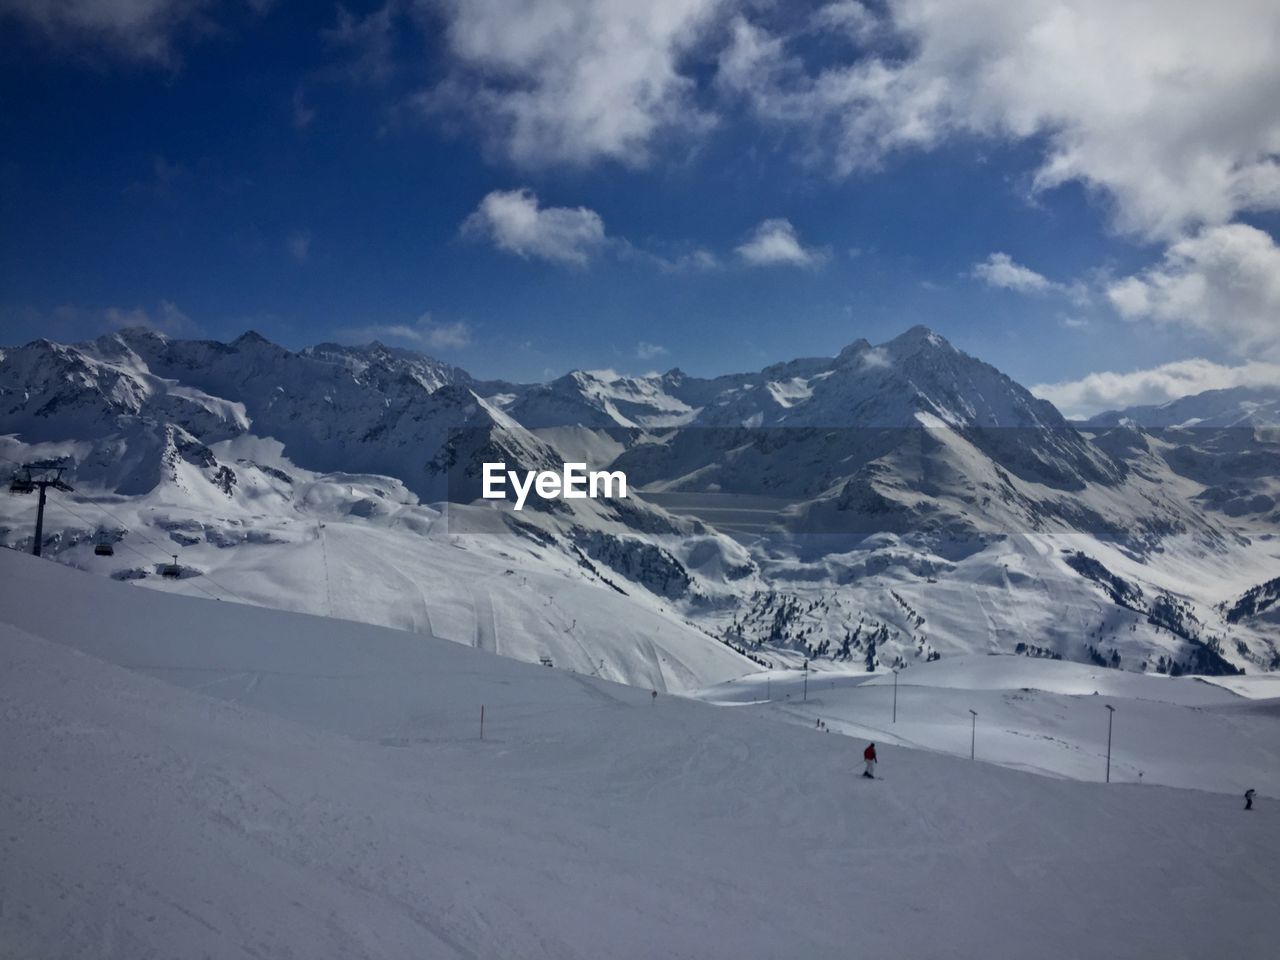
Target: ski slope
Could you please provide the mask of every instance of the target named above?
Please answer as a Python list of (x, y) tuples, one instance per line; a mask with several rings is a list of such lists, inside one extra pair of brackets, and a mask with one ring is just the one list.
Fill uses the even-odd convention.
[[(219, 453), (238, 463), (245, 459), (289, 478), (288, 484), (263, 471), (243, 469), (239, 502), (226, 499), (183, 462), (176, 467), (178, 482), (161, 484), (144, 496), (122, 498), (84, 486), (76, 496), (50, 498), (45, 530), (58, 532), (60, 542), (47, 552), (64, 563), (160, 591), (229, 600), (413, 631), (535, 663), (545, 656), (561, 667), (663, 692), (689, 690), (754, 669), (754, 664), (693, 624), (674, 603), (628, 583), (625, 592), (584, 569), (580, 558), (509, 533), (454, 534), (450, 525), (469, 507), (422, 504), (393, 478), (358, 474), (313, 475), (280, 458), (278, 443), (241, 438), (218, 445)], [(0, 497), (0, 530), (29, 527), (35, 509), (31, 497)], [(111, 558), (94, 556), (94, 524), (122, 533)], [(174, 552), (190, 575), (171, 581), (156, 574)]]
[[(725, 708), (514, 661), (419, 634), (134, 588), (0, 550), (0, 845), (0, 956), (398, 958), (805, 957), (1271, 957), (1280, 927), (1273, 904), (1280, 891), (1280, 808), (1269, 788), (1250, 815), (1233, 796), (1158, 786), (1073, 782), (881, 743), (882, 782), (855, 777), (862, 743), (785, 723), (755, 708)], [(1254, 715), (1262, 742), (1272, 720)], [(955, 675), (949, 689), (972, 694)]]
[(1280, 700), (1249, 700), (1233, 691), (1235, 683), (1220, 684), (1201, 678), (1145, 675), (1075, 663), (1005, 655), (948, 658), (911, 667), (898, 674), (895, 720), (893, 678), (889, 673), (819, 670), (810, 672), (806, 700), (804, 675), (798, 669), (768, 671), (701, 690), (701, 698), (722, 705), (748, 706), (749, 710), (813, 728), (821, 719), (833, 732), (884, 743), (921, 748), (968, 758), (972, 749), (977, 758), (1004, 766), (1085, 781), (1105, 781), (1109, 706), (1114, 707), (1111, 782), (1158, 784), (1240, 795), (1249, 787), (1280, 796)]

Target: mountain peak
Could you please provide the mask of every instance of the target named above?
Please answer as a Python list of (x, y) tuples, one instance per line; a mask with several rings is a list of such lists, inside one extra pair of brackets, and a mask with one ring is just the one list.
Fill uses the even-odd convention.
[(127, 339), (147, 339), (163, 341), (171, 339), (161, 332), (151, 327), (142, 325), (132, 325), (120, 328), (117, 332), (117, 336)]
[(233, 345), (238, 346), (265, 345), (273, 345), (269, 340), (254, 330), (248, 330), (233, 341)]
[(953, 349), (947, 340), (927, 326), (917, 324), (888, 342), (884, 346), (899, 348), (918, 348), (926, 346)]
[(861, 356), (873, 348), (869, 341), (864, 338), (859, 338), (843, 348), (836, 357), (837, 361), (844, 361)]
[(925, 325), (916, 325), (877, 347), (864, 338), (859, 338), (843, 348), (835, 358), (838, 364), (846, 365), (851, 361), (865, 361), (869, 359), (875, 362), (878, 356), (881, 363), (890, 355), (905, 356), (927, 349), (939, 349), (951, 352), (957, 352), (953, 346), (943, 337)]

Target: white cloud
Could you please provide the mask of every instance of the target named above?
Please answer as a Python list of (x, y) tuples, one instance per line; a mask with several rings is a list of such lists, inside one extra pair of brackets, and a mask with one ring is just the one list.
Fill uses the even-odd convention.
[(1160, 263), (1139, 274), (1118, 280), (1107, 288), (1107, 297), (1119, 313), (1129, 319), (1144, 319), (1185, 327), (1220, 338), (1238, 353), (1280, 357), (1280, 248), (1267, 233), (1241, 223), (1209, 228), (1171, 244)]
[(345, 48), (351, 54), (346, 69), (353, 78), (361, 82), (377, 83), (385, 81), (393, 71), (396, 21), (403, 9), (397, 0), (390, 1), (362, 17), (354, 14), (342, 5), (337, 6), (337, 24), (321, 33), (323, 38), (334, 46)]
[(462, 234), (467, 237), (488, 240), (500, 249), (527, 259), (533, 258), (574, 266), (583, 266), (606, 245), (606, 238), (603, 220), (596, 212), (584, 207), (540, 207), (537, 196), (527, 188), (508, 191), (494, 191), (485, 196), (476, 210), (462, 224)]
[(311, 235), (304, 231), (295, 231), (289, 235), (286, 241), (286, 248), (295, 261), (299, 263), (306, 263), (309, 258), (311, 242)]
[(818, 9), (812, 16), (811, 23), (813, 28), (822, 31), (836, 31), (858, 41), (864, 41), (870, 38), (881, 25), (880, 19), (864, 4), (855, 0), (835, 0)]
[(784, 39), (738, 18), (733, 25), (731, 42), (720, 58), (720, 84), (744, 96), (759, 116), (805, 134), (805, 158), (842, 174), (878, 165), (893, 150), (932, 147), (950, 136), (974, 134), (1016, 140), (1039, 138), (1046, 151), (1033, 183), (1039, 190), (1074, 181), (1106, 193), (1119, 228), (1152, 238), (1170, 239), (1197, 225), (1227, 223), (1240, 211), (1280, 208), (1280, 62), (1274, 41), (1280, 30), (1280, 4), (1268, 0), (1066, 0), (891, 0), (887, 11), (907, 53), (809, 65)]
[(666, 347), (642, 341), (636, 345), (636, 357), (642, 360), (652, 360), (665, 355), (669, 352)]
[[(610, 250), (621, 260), (644, 263), (654, 267), (665, 273), (685, 275), (710, 273), (721, 268), (722, 264), (720, 258), (714, 253), (704, 248), (697, 247), (679, 252), (657, 252), (653, 250), (640, 248), (622, 238), (612, 237), (609, 241)], [(676, 244), (677, 249), (685, 245)]]
[(683, 274), (696, 273), (706, 273), (717, 270), (722, 266), (720, 260), (714, 253), (702, 248), (698, 248), (687, 253), (671, 258), (657, 256), (656, 260), (660, 268), (666, 272)]
[(299, 87), (294, 93), (292, 100), (292, 121), (296, 130), (304, 130), (311, 126), (317, 116), (317, 111), (310, 103), (303, 89)]
[(737, 254), (750, 265), (759, 266), (787, 265), (811, 268), (821, 265), (827, 258), (825, 251), (805, 247), (800, 241), (794, 227), (787, 219), (775, 218), (761, 222), (746, 241), (735, 249)]
[[(661, 252), (639, 247), (622, 237), (607, 235), (602, 217), (587, 207), (543, 207), (531, 189), (523, 189), (491, 191), (461, 225), (460, 233), (464, 238), (492, 243), (497, 248), (527, 259), (539, 259), (562, 265), (584, 267), (596, 256), (607, 254), (621, 261), (641, 263), (671, 274), (705, 274), (722, 268), (722, 260), (710, 250), (681, 243), (667, 244)], [(825, 254), (800, 248), (792, 230), (792, 249), (787, 254), (817, 263)], [(760, 227), (777, 223), (791, 230), (786, 221), (768, 221)]]
[(471, 344), (472, 338), (470, 327), (465, 321), (455, 321), (450, 323), (438, 324), (433, 324), (420, 333), (420, 341), (430, 349), (440, 350), (465, 348)]
[(975, 265), (973, 269), (973, 275), (993, 287), (1012, 290), (1025, 293), (1043, 293), (1055, 289), (1059, 286), (1032, 269), (1017, 263), (1006, 253), (996, 252), (989, 255), (987, 259)]
[(173, 337), (192, 337), (201, 334), (200, 326), (173, 302), (162, 299), (155, 307), (88, 307), (65, 304), (46, 309), (24, 306), (0, 305), (0, 327), (10, 324), (39, 329), (46, 337), (70, 340), (96, 336), (102, 333), (133, 327), (140, 327)]
[(862, 366), (866, 369), (882, 369), (890, 367), (892, 363), (887, 350), (882, 347), (873, 347), (862, 354), (860, 361)]
[[(180, 33), (208, 31), (212, 27), (207, 9), (215, 5), (209, 0), (0, 0), (0, 22), (7, 16), (23, 21), (41, 31), (51, 42), (61, 45), (104, 49), (130, 59), (172, 65), (177, 59), (175, 47)], [(247, 0), (246, 5), (255, 12), (263, 12), (272, 0)]]
[(113, 328), (144, 327), (171, 336), (190, 336), (198, 330), (197, 326), (188, 315), (170, 301), (160, 301), (154, 310), (140, 307), (128, 308), (109, 307), (102, 311), (102, 315), (107, 325)]
[(1227, 366), (1198, 358), (1126, 373), (1108, 372), (1093, 373), (1079, 380), (1032, 386), (1031, 392), (1053, 403), (1068, 417), (1077, 418), (1088, 417), (1103, 411), (1142, 405), (1153, 405), (1209, 390), (1243, 386), (1274, 386), (1280, 382), (1280, 364), (1255, 361), (1237, 366)]
[(695, 82), (679, 70), (682, 58), (699, 40), (726, 0), (420, 0), (420, 6), (443, 15), (445, 41), (452, 60), (449, 78), (419, 99), (420, 106), (432, 112), (459, 110), (482, 127), (491, 144), (516, 164), (539, 167), (559, 163), (582, 165), (604, 158), (635, 166), (646, 164), (652, 143), (663, 131), (704, 129), (712, 119), (695, 104)]
[(467, 348), (472, 343), (472, 333), (469, 325), (464, 321), (436, 323), (429, 312), (421, 315), (414, 324), (377, 324), (343, 330), (343, 336), (355, 341), (389, 340), (409, 343), (417, 347), (433, 351), (443, 351)]

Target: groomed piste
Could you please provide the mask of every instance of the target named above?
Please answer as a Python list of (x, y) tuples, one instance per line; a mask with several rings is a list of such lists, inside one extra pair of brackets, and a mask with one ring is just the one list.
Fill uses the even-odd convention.
[[(782, 704), (730, 708), (505, 659), (431, 636), (144, 590), (0, 550), (0, 953), (5, 957), (595, 958), (610, 957), (1269, 957), (1280, 937), (1280, 802), (1263, 781), (1254, 811), (1243, 813), (1230, 771), (1216, 770), (1205, 789), (1071, 779), (1072, 769), (1049, 776), (949, 754), (949, 743), (926, 742), (923, 686), (908, 696), (913, 725), (879, 741), (881, 781), (859, 779), (863, 729), (884, 703), (886, 677), (843, 689), (833, 719), (855, 737), (821, 733)], [(1158, 689), (1172, 691), (1161, 709), (1181, 711), (1178, 737), (1220, 737), (1226, 715), (1249, 741), (1239, 765), (1275, 770), (1280, 736), (1274, 701), (1246, 700), (1218, 687), (1190, 705), (1180, 681), (1134, 677), (1098, 693), (1128, 718)], [(1042, 732), (1081, 690), (1049, 689), (1009, 703), (1036, 714)], [(1199, 778), (1203, 743), (1189, 743), (1182, 772), (1176, 750), (1159, 749), (1164, 780)], [(976, 685), (959, 665), (936, 679), (956, 697)], [(995, 680), (1035, 688), (1037, 662), (1020, 660), (1014, 676)], [(954, 728), (959, 704), (940, 698), (936, 724)], [(857, 696), (875, 696), (858, 717)]]

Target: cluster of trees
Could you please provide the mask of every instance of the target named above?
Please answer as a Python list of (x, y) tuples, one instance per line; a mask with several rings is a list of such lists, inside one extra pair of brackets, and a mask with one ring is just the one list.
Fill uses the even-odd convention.
[(1029, 657), (1057, 660), (1062, 660), (1063, 658), (1059, 652), (1033, 644), (1029, 644), (1025, 642), (1018, 642), (1015, 648), (1015, 653), (1019, 655), (1025, 655)]
[(1236, 623), (1256, 616), (1280, 601), (1280, 576), (1254, 587), (1244, 593), (1230, 608), (1225, 610), (1225, 617), (1228, 623)]
[(1187, 659), (1179, 661), (1171, 657), (1160, 656), (1157, 660), (1155, 667), (1157, 673), (1166, 674), (1173, 677), (1189, 674), (1223, 676), (1239, 675), (1245, 672), (1222, 658), (1219, 648), (1215, 646), (1216, 640), (1208, 643), (1197, 643), (1193, 646)]
[(921, 615), (903, 598), (895, 590), (890, 590), (890, 594), (895, 601), (903, 610), (907, 617), (908, 622), (915, 627), (922, 627), (926, 623), (925, 618)]
[(1121, 657), (1116, 649), (1112, 648), (1109, 655), (1103, 653), (1099, 648), (1092, 644), (1085, 644), (1086, 652), (1090, 661), (1098, 666), (1115, 669), (1119, 669), (1121, 665)]

